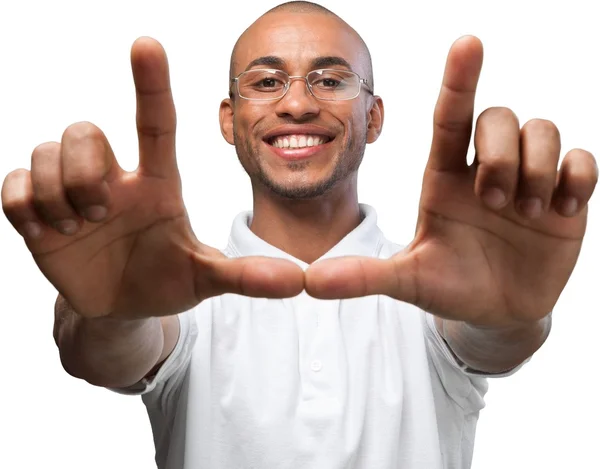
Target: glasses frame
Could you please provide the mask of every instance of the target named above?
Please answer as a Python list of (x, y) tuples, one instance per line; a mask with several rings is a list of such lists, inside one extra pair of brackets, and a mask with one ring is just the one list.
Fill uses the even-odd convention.
[[(332, 69), (318, 69), (310, 71), (304, 76), (291, 76), (282, 70), (278, 69), (252, 69), (243, 72), (231, 79), (231, 85), (235, 85), (238, 97), (250, 101), (275, 101), (284, 98), (288, 92), (291, 86), (292, 80), (304, 80), (306, 86), (310, 93), (315, 99), (325, 101), (346, 101), (354, 99), (359, 96), (361, 91), (364, 86), (369, 93), (373, 95), (373, 91), (370, 86), (367, 79), (361, 77), (356, 73), (350, 70)], [(352, 74), (357, 77), (359, 82), (359, 86), (357, 92), (354, 96), (342, 99), (334, 98), (322, 98), (315, 95), (311, 85), (308, 80), (308, 76), (316, 72), (339, 72), (341, 71)], [(249, 98), (241, 95), (239, 87), (239, 78), (246, 74), (255, 71), (274, 73), (282, 73), (287, 75), (288, 79), (285, 85), (284, 90), (282, 95), (275, 98)]]

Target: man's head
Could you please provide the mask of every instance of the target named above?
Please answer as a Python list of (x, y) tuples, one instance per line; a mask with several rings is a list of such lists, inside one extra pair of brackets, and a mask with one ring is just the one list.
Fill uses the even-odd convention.
[[(222, 132), (227, 141), (235, 146), (240, 161), (250, 176), (255, 190), (265, 190), (290, 199), (309, 199), (325, 194), (345, 181), (355, 185), (357, 172), (367, 143), (375, 141), (379, 135), (383, 120), (383, 105), (381, 99), (372, 94), (373, 79), (370, 54), (363, 40), (349, 25), (324, 7), (308, 2), (290, 2), (278, 6), (264, 14), (240, 36), (232, 53), (230, 70), (231, 96), (222, 102), (220, 115)], [(305, 79), (292, 79), (285, 95), (279, 97), (285, 90), (286, 76), (303, 77), (311, 72), (329, 68), (333, 72), (315, 73), (310, 76), (314, 94), (307, 88)], [(257, 69), (277, 70), (266, 74), (239, 74)], [(338, 99), (355, 95), (353, 99)]]

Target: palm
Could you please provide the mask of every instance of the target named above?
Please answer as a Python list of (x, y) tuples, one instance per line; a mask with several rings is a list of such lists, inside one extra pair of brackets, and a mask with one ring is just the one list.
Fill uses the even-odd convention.
[[(31, 171), (18, 170), (8, 175), (2, 189), (3, 209), (15, 227), (40, 226), (41, 236), (26, 235), (27, 244), (42, 272), (79, 314), (92, 317), (106, 315), (129, 318), (171, 315), (188, 309), (206, 298), (226, 293), (275, 298), (294, 296), (304, 287), (303, 269), (289, 261), (263, 258), (228, 259), (218, 251), (199, 242), (193, 234), (181, 196), (181, 183), (176, 161), (175, 142), (176, 115), (170, 87), (166, 53), (156, 41), (144, 39), (135, 43), (132, 49), (132, 65), (137, 97), (137, 122), (139, 142), (139, 168), (131, 174), (120, 168), (105, 135), (90, 123), (75, 124), (66, 131), (61, 142), (48, 145), (48, 154), (42, 154), (38, 147), (34, 152)], [(79, 230), (67, 236), (54, 229), (61, 226), (53, 223), (68, 220), (77, 220)], [(101, 220), (80, 217), (92, 206), (106, 207), (109, 214)]]
[(80, 307), (83, 313), (94, 314), (110, 311), (117, 315), (125, 313), (129, 316), (163, 314), (182, 310), (197, 302), (194, 286), (194, 274), (189, 254), (202, 245), (195, 240), (177, 187), (171, 181), (134, 174), (119, 178), (109, 185), (113, 202), (109, 218), (101, 224), (85, 224), (80, 232), (71, 238), (49, 230), (38, 242), (32, 241), (29, 246), (35, 260), (41, 270), (76, 309)]
[[(410, 253), (420, 265), (415, 281), (427, 310), (451, 317), (468, 318), (472, 320), (493, 320), (493, 313), (500, 311), (517, 318), (527, 315), (542, 315), (551, 310), (574, 268), (580, 250), (586, 222), (585, 212), (573, 218), (565, 218), (553, 211), (536, 220), (527, 221), (510, 206), (498, 212), (487, 209), (473, 193), (474, 180), (473, 171), (458, 175), (431, 170), (425, 175), (416, 237), (410, 248)], [(396, 257), (403, 263), (404, 254)]]
[[(482, 45), (471, 37), (454, 46), (449, 54), (443, 84), (434, 115), (434, 132), (431, 151), (424, 177), (415, 238), (407, 248), (389, 259), (348, 258), (319, 262), (307, 270), (306, 287), (310, 294), (322, 298), (339, 298), (381, 294), (414, 304), (440, 317), (482, 324), (501, 324), (540, 319), (551, 311), (574, 268), (581, 246), (586, 225), (587, 203), (597, 180), (593, 156), (582, 150), (573, 150), (567, 153), (558, 172), (560, 141), (552, 123), (537, 121), (521, 129), (513, 113), (506, 109), (490, 108), (479, 117), (475, 133), (476, 158), (473, 165), (466, 164), (473, 123), (474, 96), (483, 58)], [(579, 212), (569, 213), (569, 201), (576, 201)], [(503, 193), (504, 197), (488, 197), (485, 189), (494, 189), (489, 195)], [(540, 204), (532, 204), (537, 197)]]

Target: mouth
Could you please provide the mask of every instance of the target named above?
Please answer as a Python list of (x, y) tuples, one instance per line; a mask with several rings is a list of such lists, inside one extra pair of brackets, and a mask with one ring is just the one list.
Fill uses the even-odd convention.
[(288, 134), (286, 135), (279, 135), (268, 138), (266, 141), (269, 145), (276, 148), (294, 150), (306, 148), (317, 147), (328, 143), (334, 139), (328, 136), (323, 135), (301, 134)]
[(324, 150), (335, 138), (323, 135), (311, 134), (285, 134), (271, 137), (264, 140), (268, 148), (279, 158), (289, 161), (298, 161), (307, 159), (316, 156)]
[(335, 139), (335, 134), (324, 127), (310, 124), (302, 125), (286, 125), (274, 128), (263, 137), (264, 142), (269, 150), (278, 157), (287, 160), (297, 161), (317, 156), (323, 152)]

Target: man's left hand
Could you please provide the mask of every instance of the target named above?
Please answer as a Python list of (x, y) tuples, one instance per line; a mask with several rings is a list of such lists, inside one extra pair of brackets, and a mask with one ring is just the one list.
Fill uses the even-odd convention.
[(467, 153), (472, 132), (475, 92), (483, 60), (483, 49), (480, 41), (472, 36), (457, 40), (449, 52), (441, 90), (435, 110), (432, 147), (424, 176), (415, 238), (407, 248), (389, 259), (376, 259), (353, 257), (325, 260), (314, 264), (306, 271), (306, 290), (310, 295), (320, 298), (345, 298), (381, 294), (414, 304), (440, 317), (484, 325), (502, 325), (537, 321), (551, 312), (576, 265), (586, 227), (587, 205), (598, 179), (598, 168), (593, 156), (585, 150), (575, 149), (568, 151), (559, 167), (560, 147), (559, 131), (551, 121), (534, 119), (520, 127), (517, 117), (508, 108), (489, 108), (481, 114), (476, 123), (474, 140), (476, 155), (473, 164), (467, 164)]

